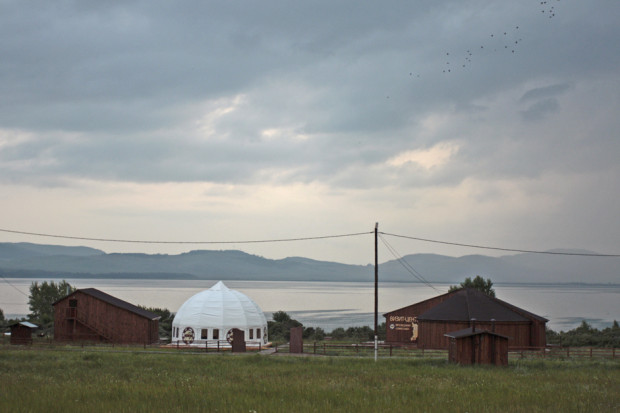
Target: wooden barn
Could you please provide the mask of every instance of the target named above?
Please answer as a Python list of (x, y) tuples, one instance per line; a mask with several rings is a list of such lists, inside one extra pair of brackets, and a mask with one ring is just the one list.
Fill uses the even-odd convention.
[(32, 344), (32, 332), (39, 327), (38, 326), (29, 322), (22, 321), (10, 325), (10, 329), (11, 335), (10, 340), (10, 344), (21, 345)]
[(509, 337), (508, 346), (513, 347), (544, 347), (546, 343), (546, 319), (515, 306), (471, 288), (463, 288), (384, 314), (386, 318), (386, 342), (393, 343), (416, 343), (419, 348), (440, 348), (447, 349), (450, 343), (446, 333), (467, 329), (470, 325), (470, 319), (475, 318), (480, 329), (490, 331), (492, 327), (491, 320), (495, 320), (495, 330), (497, 334)]
[(125, 344), (152, 344), (159, 341), (159, 316), (153, 313), (93, 288), (78, 290), (54, 303), (54, 341), (83, 341), (106, 342)]
[(473, 327), (445, 334), (449, 341), (448, 353), (448, 358), (450, 362), (466, 365), (473, 364), (487, 364), (501, 366), (508, 366), (508, 337), (496, 333), (492, 331), (476, 329), (474, 322)]

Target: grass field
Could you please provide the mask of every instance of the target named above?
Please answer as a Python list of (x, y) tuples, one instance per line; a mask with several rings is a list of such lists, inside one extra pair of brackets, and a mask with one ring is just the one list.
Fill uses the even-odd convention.
[(620, 360), (537, 361), (528, 360), (512, 362), (508, 368), (464, 367), (447, 364), (446, 360), (406, 359), (381, 359), (376, 363), (370, 358), (306, 357), (217, 354), (177, 354), (136, 351), (64, 349), (35, 350), (1, 347), (0, 352), (0, 411), (5, 412), (192, 412), (196, 411), (219, 412), (367, 412), (372, 410), (380, 412), (615, 412), (620, 411)]

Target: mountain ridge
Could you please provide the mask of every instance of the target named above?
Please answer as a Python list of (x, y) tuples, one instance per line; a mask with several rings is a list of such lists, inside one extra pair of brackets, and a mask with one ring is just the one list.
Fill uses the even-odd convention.
[[(316, 260), (299, 256), (280, 259), (271, 259), (237, 250), (195, 250), (178, 254), (108, 253), (93, 248), (24, 243), (0, 243), (0, 274), (5, 277), (24, 277), (83, 278), (200, 279), (287, 281), (374, 281), (374, 265), (356, 265)], [(427, 253), (406, 255), (399, 260), (391, 260), (379, 264), (379, 281), (392, 282), (409, 282), (422, 279), (431, 282), (444, 282), (457, 283), (468, 277), (479, 275), (498, 283), (616, 283), (620, 281), (620, 257), (595, 257), (524, 253), (494, 257), (477, 254), (454, 257)], [(415, 276), (402, 263), (415, 270)]]

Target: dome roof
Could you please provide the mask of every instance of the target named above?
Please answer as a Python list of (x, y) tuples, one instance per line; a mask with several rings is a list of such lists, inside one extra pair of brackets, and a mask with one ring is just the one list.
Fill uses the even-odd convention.
[(219, 282), (209, 289), (198, 293), (188, 299), (178, 310), (173, 321), (174, 326), (191, 326), (201, 328), (231, 328), (262, 327), (268, 325), (261, 309), (254, 301), (244, 294), (228, 288), (223, 282)]

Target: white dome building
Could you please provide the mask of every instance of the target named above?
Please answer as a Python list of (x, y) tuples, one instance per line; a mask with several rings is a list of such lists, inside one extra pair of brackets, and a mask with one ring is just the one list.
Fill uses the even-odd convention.
[(232, 338), (232, 329), (236, 328), (244, 331), (245, 342), (251, 345), (265, 345), (268, 341), (267, 321), (261, 309), (254, 301), (244, 294), (227, 287), (220, 281), (209, 289), (196, 294), (187, 300), (178, 310), (172, 324), (172, 344), (179, 344), (214, 347), (221, 346), (230, 346)]

